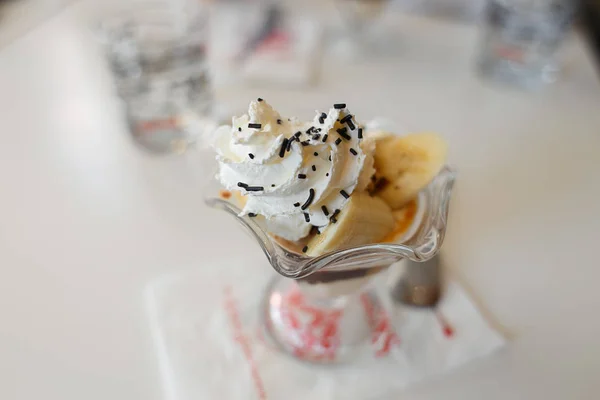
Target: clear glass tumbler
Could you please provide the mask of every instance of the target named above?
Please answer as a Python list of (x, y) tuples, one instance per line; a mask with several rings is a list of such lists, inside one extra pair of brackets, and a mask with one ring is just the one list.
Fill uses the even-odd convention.
[(187, 0), (133, 0), (119, 17), (109, 18), (101, 23), (100, 31), (105, 50), (116, 85), (118, 94), (124, 103), (129, 126), (135, 139), (146, 148), (156, 152), (180, 152), (196, 139), (200, 132), (203, 120), (211, 115), (212, 95), (206, 57), (206, 42), (208, 30), (208, 10), (199, 1)]
[(567, 32), (577, 7), (577, 0), (488, 0), (484, 15), (483, 40), (479, 63), (479, 68), (482, 75), (495, 80), (528, 88), (534, 88), (556, 80), (559, 70), (556, 58), (557, 51)]
[(386, 43), (386, 38), (377, 31), (379, 20), (384, 14), (388, 6), (389, 0), (335, 0), (335, 4), (342, 23), (341, 29), (337, 34), (336, 42), (334, 44), (334, 51), (347, 59), (354, 60), (359, 60), (367, 54), (371, 56), (375, 56), (385, 54), (390, 43)]

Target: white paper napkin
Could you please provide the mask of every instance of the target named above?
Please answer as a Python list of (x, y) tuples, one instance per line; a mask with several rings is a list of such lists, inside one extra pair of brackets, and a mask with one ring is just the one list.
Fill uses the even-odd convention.
[(167, 400), (230, 399), (374, 399), (389, 398), (407, 385), (442, 373), (478, 357), (487, 355), (504, 345), (505, 340), (487, 324), (462, 288), (455, 282), (449, 283), (437, 312), (392, 305), (389, 298), (385, 299), (386, 309), (394, 323), (392, 328), (400, 340), (382, 357), (382, 340), (374, 344), (372, 353), (361, 356), (348, 365), (324, 366), (301, 363), (274, 350), (259, 331), (259, 306), (266, 284), (272, 275), (259, 268), (244, 267), (245, 272), (212, 266), (195, 272), (164, 277), (149, 284), (146, 292), (147, 308), (155, 342)]

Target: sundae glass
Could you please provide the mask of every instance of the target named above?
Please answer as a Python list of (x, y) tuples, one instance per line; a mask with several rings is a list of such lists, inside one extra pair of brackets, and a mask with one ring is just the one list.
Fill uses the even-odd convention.
[(216, 178), (222, 189), (210, 190), (215, 195), (206, 199), (207, 205), (230, 213), (249, 231), (278, 275), (273, 278), (267, 288), (260, 312), (266, 337), (280, 350), (302, 360), (321, 363), (342, 363), (377, 346), (381, 352), (394, 344), (395, 337), (379, 296), (372, 284), (372, 278), (400, 260), (427, 261), (437, 254), (443, 242), (451, 193), (456, 174), (446, 165), (446, 144), (437, 134), (425, 133), (397, 136), (389, 132), (365, 130), (344, 104), (336, 104), (327, 112), (318, 112), (312, 121), (306, 122), (282, 116), (261, 98), (251, 102), (247, 114), (232, 120), (232, 125), (220, 127), (211, 139), (220, 166)]

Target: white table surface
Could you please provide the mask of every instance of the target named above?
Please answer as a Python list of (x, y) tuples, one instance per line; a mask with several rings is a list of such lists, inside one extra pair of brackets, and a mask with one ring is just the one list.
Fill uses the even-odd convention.
[[(144, 311), (143, 286), (163, 273), (211, 266), (211, 260), (228, 259), (235, 268), (253, 268), (264, 274), (268, 268), (259, 250), (228, 217), (202, 207), (202, 193), (184, 157), (148, 155), (132, 144), (110, 92), (109, 77), (92, 43), (66, 11), (0, 50), (0, 399), (163, 399), (158, 367)], [(451, 209), (450, 225), (443, 251), (444, 264), (462, 280), (489, 315), (514, 340), (506, 350), (435, 380), (412, 387), (397, 398), (424, 399), (593, 399), (600, 393), (600, 317), (600, 264), (598, 258), (600, 219), (600, 85), (581, 42), (572, 37), (565, 48), (567, 65), (561, 81), (537, 93), (527, 93), (482, 82), (471, 73), (477, 37), (475, 28), (407, 17), (396, 25), (401, 56), (349, 65), (329, 59), (319, 87), (293, 90), (255, 89), (219, 90), (218, 97), (238, 112), (251, 98), (262, 96), (288, 114), (310, 117), (315, 109), (343, 100), (363, 119), (381, 115), (397, 119), (409, 126), (442, 132), (450, 142), (450, 161), (460, 173)], [(228, 244), (236, 243), (235, 255)]]

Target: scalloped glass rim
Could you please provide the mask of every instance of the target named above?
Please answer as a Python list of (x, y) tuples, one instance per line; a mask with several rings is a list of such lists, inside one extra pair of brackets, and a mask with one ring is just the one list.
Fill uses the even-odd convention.
[(212, 197), (204, 199), (207, 205), (214, 208), (224, 210), (236, 218), (252, 235), (261, 247), (272, 267), (280, 274), (286, 277), (296, 279), (303, 278), (318, 270), (340, 270), (386, 266), (405, 258), (420, 262), (429, 260), (440, 250), (445, 235), (450, 198), (456, 175), (450, 167), (446, 166), (420, 194), (419, 205), (423, 217), (414, 221), (418, 226), (411, 229), (412, 235), (403, 235), (402, 242), (370, 244), (343, 249), (316, 257), (309, 257), (305, 255), (295, 253), (281, 246), (269, 236), (254, 219), (247, 216), (239, 217), (240, 208), (231, 202), (220, 198)]

